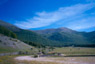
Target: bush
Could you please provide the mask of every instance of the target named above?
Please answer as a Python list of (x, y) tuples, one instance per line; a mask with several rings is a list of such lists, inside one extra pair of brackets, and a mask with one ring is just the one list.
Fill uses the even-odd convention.
[(35, 53), (34, 58), (37, 58), (39, 56), (36, 54)]

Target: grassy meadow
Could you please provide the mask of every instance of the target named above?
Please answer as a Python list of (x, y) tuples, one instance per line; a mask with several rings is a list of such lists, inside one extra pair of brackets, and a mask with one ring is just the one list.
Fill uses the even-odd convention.
[[(36, 60), (38, 61), (34, 61), (22, 60), (15, 60), (16, 57), (19, 57), (17, 56), (3, 56), (1, 57), (0, 58), (0, 64), (94, 64), (95, 62), (95, 57), (54, 57), (56, 58), (52, 57), (48, 57), (45, 59), (43, 60), (52, 60), (50, 61), (45, 61), (41, 60), (43, 61)], [(42, 59), (42, 58), (41, 57), (41, 59)]]
[(13, 52), (17, 52), (19, 50), (15, 49), (14, 49), (10, 47), (3, 48), (5, 47), (0, 47), (0, 53), (6, 53)]
[(95, 48), (91, 48), (79, 47), (64, 47), (60, 48), (55, 48), (53, 52), (61, 53), (66, 54), (82, 54), (80, 55), (87, 54), (85, 55), (89, 54), (87, 55), (94, 54), (95, 56)]
[[(39, 61), (39, 57), (38, 60), (34, 60), (36, 61), (32, 60), (31, 61), (25, 60), (20, 61), (22, 60), (17, 60), (14, 58), (21, 56), (29, 56), (27, 55), (16, 55), (14, 56), (1, 56), (0, 59), (0, 64), (75, 64), (73, 63), (82, 64), (82, 63), (85, 64), (86, 63), (91, 64), (95, 63), (95, 57), (42, 57), (40, 60), (42, 61)], [(56, 47), (53, 51), (54, 52), (61, 53), (69, 55), (77, 54), (82, 55), (91, 55), (91, 54), (95, 55), (95, 48), (91, 48), (77, 47), (64, 47), (60, 48)], [(34, 50), (31, 51), (37, 52), (39, 50), (35, 48)], [(34, 57), (32, 56), (28, 55), (32, 58)]]
[(0, 64), (57, 64), (59, 63), (51, 62), (46, 62), (34, 61), (29, 61), (23, 60), (25, 61), (20, 61), (13, 59), (17, 56), (4, 56), (0, 57)]

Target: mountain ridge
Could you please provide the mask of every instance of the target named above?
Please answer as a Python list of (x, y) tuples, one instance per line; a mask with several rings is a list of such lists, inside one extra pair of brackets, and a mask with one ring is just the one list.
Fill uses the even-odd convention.
[[(48, 45), (52, 45), (53, 42), (53, 44), (56, 43), (57, 44), (55, 41), (52, 41), (41, 36), (40, 34), (37, 34), (37, 33), (29, 30), (21, 29), (13, 25), (8, 23), (0, 20), (0, 26), (2, 26), (14, 32), (18, 37), (19, 40), (21, 40), (21, 41), (25, 41), (25, 42), (27, 41), (27, 42), (31, 42), (31, 43), (37, 43), (37, 44), (40, 43), (41, 45), (47, 45), (48, 46)], [(51, 43), (51, 44), (50, 44)]]
[(31, 30), (33, 31), (40, 34), (47, 34), (57, 32), (78, 32), (71, 29), (65, 27), (61, 27), (59, 28), (55, 28), (49, 29), (37, 30)]
[[(7, 23), (2, 21), (2, 22), (0, 22), (0, 26), (1, 25), (9, 29), (10, 30), (11, 30), (15, 33), (17, 34), (18, 38), (19, 39), (23, 41), (31, 42), (36, 43), (43, 44), (41, 45), (48, 46), (59, 46), (57, 47), (70, 46), (74, 45), (77, 46), (77, 45), (80, 46), (85, 45), (85, 46), (89, 45), (93, 46), (91, 45), (95, 44), (95, 34), (94, 36), (95, 33), (93, 32), (81, 32), (75, 31), (71, 29), (63, 27), (55, 29), (48, 29), (42, 30), (38, 30), (32, 31), (34, 30), (29, 30), (21, 29), (13, 25), (11, 25)], [(11, 27), (13, 26), (14, 28)], [(3, 24), (2, 23), (3, 22)]]
[(83, 44), (81, 45), (91, 44), (95, 44), (95, 38), (94, 40), (95, 36), (94, 33), (95, 35), (95, 31), (89, 32), (79, 32), (68, 28), (62, 27), (60, 28), (52, 29), (38, 30), (33, 31), (41, 35), (46, 38), (54, 41), (58, 41), (62, 43), (68, 44), (69, 41), (69, 44), (75, 45), (79, 45)]

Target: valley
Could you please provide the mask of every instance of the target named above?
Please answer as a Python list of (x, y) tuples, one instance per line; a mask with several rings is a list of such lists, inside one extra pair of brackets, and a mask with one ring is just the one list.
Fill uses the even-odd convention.
[(91, 32), (79, 32), (66, 28), (60, 28), (54, 29), (38, 30), (39, 31), (33, 30), (27, 30), (19, 28), (11, 24), (7, 23), (3, 21), (0, 21), (0, 64), (31, 64), (94, 64), (95, 62), (95, 38), (94, 40), (95, 35), (95, 31)]
[(95, 64), (95, 0), (0, 0), (0, 64)]
[(31, 56), (4, 56), (0, 57), (0, 64), (9, 64), (7, 63), (12, 64), (94, 64), (95, 62), (95, 57), (46, 57), (34, 58)]

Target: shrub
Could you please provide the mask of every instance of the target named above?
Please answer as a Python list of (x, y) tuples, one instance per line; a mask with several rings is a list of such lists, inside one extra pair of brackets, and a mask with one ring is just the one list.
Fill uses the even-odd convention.
[(36, 54), (35, 53), (34, 58), (37, 58), (39, 56)]

